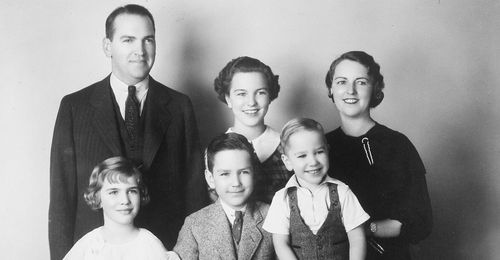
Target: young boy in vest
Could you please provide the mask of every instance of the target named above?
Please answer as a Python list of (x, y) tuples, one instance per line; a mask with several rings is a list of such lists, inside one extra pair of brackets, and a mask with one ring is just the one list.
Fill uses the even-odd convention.
[(329, 167), (328, 150), (322, 126), (312, 119), (301, 118), (289, 121), (284, 127), (281, 134), (282, 159), (287, 169), (295, 172), (286, 185), (286, 186), (275, 194), (265, 221), (263, 228), (273, 234), (273, 240), (277, 255), (279, 259), (349, 259), (353, 260), (364, 259), (366, 252), (365, 238), (363, 224), (369, 217), (347, 185), (327, 175)]
[(218, 201), (194, 213), (187, 217), (181, 230), (174, 250), (183, 260), (192, 259), (205, 259), (209, 260), (216, 259), (274, 259), (275, 257), (271, 234), (261, 228), (269, 207), (267, 204), (255, 202), (250, 198), (254, 189), (254, 179), (259, 167), (259, 161), (251, 145), (244, 136), (234, 133), (225, 133), (212, 140), (206, 149), (206, 164), (205, 177), (209, 186), (218, 193)]

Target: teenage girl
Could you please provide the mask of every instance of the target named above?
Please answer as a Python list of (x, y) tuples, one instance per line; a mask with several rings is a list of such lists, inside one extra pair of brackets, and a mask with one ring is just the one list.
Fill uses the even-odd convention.
[(257, 177), (257, 183), (255, 193), (256, 199), (270, 203), (275, 192), (284, 187), (291, 174), (286, 168), (280, 158), (280, 154), (278, 150), (280, 142), (279, 133), (274, 130), (266, 124), (264, 120), (270, 104), (278, 95), (280, 88), (278, 81), (278, 76), (273, 74), (271, 68), (259, 60), (254, 58), (244, 56), (231, 60), (222, 70), (214, 82), (214, 88), (220, 101), (226, 104), (233, 114), (234, 118), (233, 124), (226, 132), (234, 132), (245, 136), (252, 144), (261, 164), (260, 174)]

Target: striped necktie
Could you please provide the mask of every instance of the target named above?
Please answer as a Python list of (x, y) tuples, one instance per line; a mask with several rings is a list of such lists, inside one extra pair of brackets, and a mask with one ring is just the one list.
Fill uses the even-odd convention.
[(234, 223), (232, 229), (233, 236), (237, 244), (239, 244), (241, 237), (242, 228), (243, 216), (242, 211), (235, 211), (235, 218)]

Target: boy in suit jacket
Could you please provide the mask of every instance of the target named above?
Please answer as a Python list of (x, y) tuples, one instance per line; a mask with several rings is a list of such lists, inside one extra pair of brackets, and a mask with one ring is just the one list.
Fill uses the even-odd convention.
[(179, 234), (177, 243), (173, 250), (183, 259), (241, 259), (275, 259), (274, 251), (271, 234), (261, 228), (269, 207), (267, 204), (256, 202), (251, 199), (254, 188), (254, 178), (259, 166), (259, 161), (251, 145), (244, 136), (234, 133), (225, 133), (213, 139), (207, 148), (205, 156), (206, 164), (205, 177), (210, 187), (216, 190), (219, 198), (215, 203), (200, 210), (187, 217)]

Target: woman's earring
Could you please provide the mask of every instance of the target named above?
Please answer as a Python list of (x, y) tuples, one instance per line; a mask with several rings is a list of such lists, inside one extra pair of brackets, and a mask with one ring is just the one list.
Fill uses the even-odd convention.
[(228, 108), (232, 109), (232, 104), (230, 103), (228, 103)]

